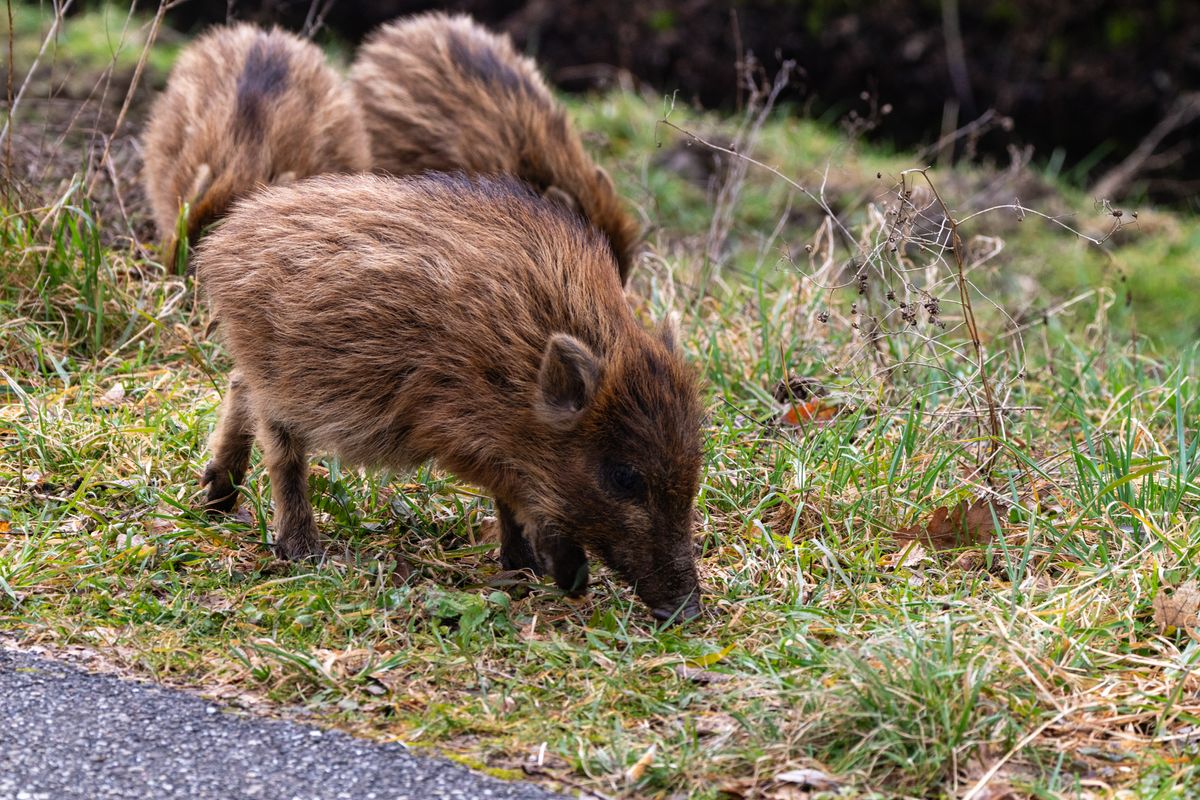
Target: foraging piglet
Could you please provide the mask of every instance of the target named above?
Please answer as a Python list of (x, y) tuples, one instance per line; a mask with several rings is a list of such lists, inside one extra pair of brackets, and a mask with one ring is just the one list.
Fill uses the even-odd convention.
[(616, 254), (622, 284), (627, 280), (640, 238), (638, 227), (620, 202), (611, 179), (587, 154), (564, 109), (554, 99), (533, 61), (517, 54), (508, 37), (491, 33), (467, 16), (428, 13), (389, 23), (373, 33), (360, 49), (350, 74), (362, 109), (376, 171), (407, 176), (429, 170), (516, 175), (553, 199), (579, 211), (608, 237)]
[(370, 168), (369, 148), (360, 113), (345, 82), (328, 66), (319, 47), (279, 28), (268, 31), (246, 24), (211, 29), (183, 50), (172, 71), (165, 91), (155, 102), (144, 136), (145, 167), (144, 178), (158, 234), (169, 250), (174, 248), (176, 222), (183, 203), (190, 204), (185, 230), (193, 239), (203, 227), (221, 217), (234, 200), (263, 184), (284, 183), (324, 172), (359, 172)]
[(581, 592), (587, 585), (587, 552), (599, 557), (630, 582), (659, 619), (698, 614), (699, 596), (691, 525), (701, 465), (701, 409), (695, 377), (678, 352), (668, 329), (647, 333), (628, 308), (608, 243), (582, 220), (513, 179), (431, 173), (407, 180), (378, 176), (324, 176), (265, 190), (243, 201), (199, 246), (196, 271), (235, 367), (203, 479), (211, 509), (231, 510), (256, 437), (263, 449), (275, 503), (276, 549), (283, 557), (301, 558), (319, 551), (306, 480), (308, 454), (318, 450), (364, 466), (407, 468), (430, 460), (494, 495), (502, 527), (502, 565), (550, 573), (565, 592)]

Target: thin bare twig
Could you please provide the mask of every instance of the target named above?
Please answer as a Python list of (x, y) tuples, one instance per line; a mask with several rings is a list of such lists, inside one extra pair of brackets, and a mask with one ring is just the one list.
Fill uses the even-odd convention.
[(1200, 92), (1189, 92), (1178, 97), (1167, 114), (1122, 162), (1104, 174), (1092, 187), (1091, 194), (1096, 197), (1110, 199), (1121, 193), (1128, 184), (1146, 167), (1150, 164), (1155, 152), (1164, 139), (1172, 133), (1190, 124), (1200, 117)]
[(832, 221), (847, 243), (850, 250), (854, 251), (856, 247), (855, 238), (825, 200), (782, 172), (778, 168), (747, 155), (717, 144), (677, 125), (664, 116), (658, 123), (676, 131), (690, 140), (707, 148), (746, 162), (770, 173), (813, 201)]
[[(9, 109), (10, 115), (14, 107), (13, 80), (15, 69), (14, 53), (15, 45), (15, 26), (12, 0), (7, 0), (8, 38), (6, 89), (6, 108)], [(11, 138), (6, 138), (4, 142), (4, 190), (7, 195), (12, 183), (12, 143)]]
[[(110, 135), (106, 140), (104, 149), (100, 158), (101, 165), (109, 156), (112, 142), (116, 139), (130, 107), (153, 46), (156, 40), (166, 12), (171, 5), (163, 0), (159, 4), (137, 63), (127, 92)], [(86, 192), (91, 195), (103, 170), (95, 170)]]
[[(61, 6), (54, 5), (54, 17), (49, 30), (43, 40), (37, 54), (16, 95), (9, 104), (7, 119), (3, 127), (0, 131), (0, 145), (7, 146), (13, 122), (16, 117), (17, 109), (39, 66), (42, 58), (50, 44), (56, 37), (65, 15), (74, 0), (65, 0)], [(13, 26), (10, 5), (10, 82), (12, 73), (11, 39)]]

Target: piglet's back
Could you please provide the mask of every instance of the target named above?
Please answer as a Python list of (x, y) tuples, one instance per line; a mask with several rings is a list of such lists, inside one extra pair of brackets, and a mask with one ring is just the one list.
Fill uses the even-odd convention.
[[(638, 326), (627, 306), (607, 243), (574, 215), (541, 198), (513, 179), (434, 174), (402, 179), (374, 176), (325, 176), (266, 190), (237, 204), (225, 222), (203, 242), (196, 257), (198, 275), (228, 350), (262, 403), (269, 393), (273, 419), (294, 420), (318, 441), (360, 463), (416, 463), (432, 456), (440, 436), (434, 428), (459, 418), (487, 416), (487, 405), (496, 405), (497, 424), (504, 424), (505, 407), (531, 406), (543, 351), (552, 332), (573, 334), (602, 356)], [(371, 449), (374, 426), (396, 418), (415, 428), (409, 442), (423, 443), (414, 451), (382, 458)], [(323, 407), (343, 410), (324, 419)]]
[(146, 187), (160, 237), (172, 235), (181, 202), (190, 203), (189, 235), (222, 216), (234, 200), (262, 184), (292, 180), (326, 172), (354, 172), (366, 169), (371, 161), (360, 112), (342, 79), (329, 67), (320, 48), (286, 31), (241, 24), (213, 28), (184, 49), (173, 69), (166, 88), (153, 107), (144, 136)]
[(618, 261), (622, 282), (627, 278), (640, 238), (637, 224), (626, 211), (609, 176), (588, 155), (564, 108), (556, 102), (533, 61), (519, 54), (507, 36), (489, 32), (467, 16), (427, 13), (389, 23), (372, 34), (360, 49), (350, 75), (361, 107), (376, 170), (395, 175), (417, 174), (428, 170), (515, 174), (543, 193), (553, 189), (609, 237)]

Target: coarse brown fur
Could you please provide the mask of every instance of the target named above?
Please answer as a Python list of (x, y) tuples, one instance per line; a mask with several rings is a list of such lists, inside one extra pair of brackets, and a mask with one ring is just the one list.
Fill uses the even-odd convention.
[(564, 109), (554, 99), (533, 61), (518, 54), (507, 37), (489, 32), (464, 15), (430, 13), (403, 19), (381, 27), (361, 46), (350, 74), (363, 112), (376, 170), (396, 175), (462, 170), (482, 174), (515, 174), (539, 190), (575, 208), (608, 236), (617, 259), (622, 284), (628, 277), (641, 237), (637, 225), (625, 209), (608, 174), (588, 156)]
[(325, 172), (356, 172), (370, 169), (369, 148), (360, 113), (345, 82), (328, 66), (319, 47), (279, 28), (268, 31), (246, 24), (211, 29), (182, 51), (163, 93), (155, 102), (144, 136), (144, 178), (159, 236), (171, 248), (182, 203), (190, 204), (186, 233), (193, 238), (207, 225), (223, 216), (233, 201), (261, 185), (294, 180)]
[(599, 556), (629, 581), (657, 616), (693, 615), (699, 607), (692, 535), (693, 503), (701, 470), (700, 408), (695, 380), (666, 329), (650, 334), (637, 323), (625, 299), (609, 247), (591, 227), (515, 179), (431, 173), (421, 177), (325, 176), (266, 190), (238, 203), (222, 225), (204, 239), (197, 254), (198, 276), (236, 369), (212, 445), (213, 458), (203, 477), (211, 508), (232, 509), (255, 436), (264, 450), (276, 506), (276, 548), (288, 558), (315, 553), (318, 541), (305, 481), (308, 452), (326, 452), (355, 464), (400, 469), (431, 461), (494, 494), (502, 526), (501, 558), (506, 567), (548, 571), (565, 591), (581, 591), (587, 580), (587, 552)]

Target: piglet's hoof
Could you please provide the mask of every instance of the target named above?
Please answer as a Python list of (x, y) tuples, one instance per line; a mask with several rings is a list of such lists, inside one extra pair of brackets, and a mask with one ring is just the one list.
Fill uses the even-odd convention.
[(281, 532), (277, 537), (272, 549), (279, 558), (290, 561), (319, 561), (323, 554), (314, 525), (312, 529), (299, 531), (293, 530)]
[(501, 566), (506, 570), (514, 571), (529, 570), (539, 577), (546, 574), (528, 541), (522, 537), (518, 537), (513, 540), (502, 543), (500, 555)]
[(579, 597), (587, 593), (589, 581), (589, 565), (584, 549), (573, 542), (558, 536), (548, 544), (548, 552), (541, 554), (549, 572), (553, 575), (557, 586), (570, 597)]
[(238, 501), (238, 489), (231, 481), (227, 470), (221, 468), (214, 464), (209, 464), (200, 477), (200, 486), (207, 488), (207, 496), (205, 502), (205, 509), (212, 513), (227, 513), (232, 511), (236, 508)]

